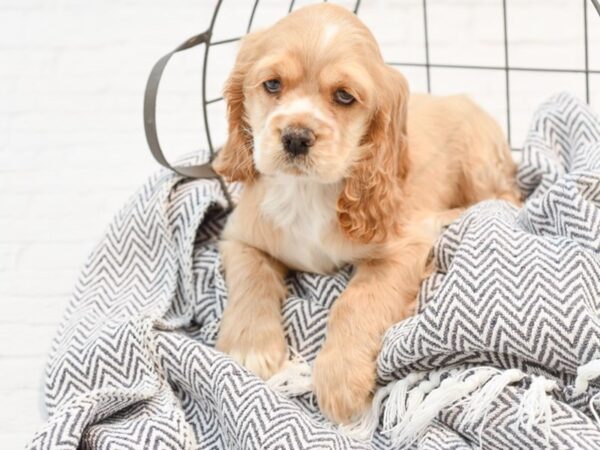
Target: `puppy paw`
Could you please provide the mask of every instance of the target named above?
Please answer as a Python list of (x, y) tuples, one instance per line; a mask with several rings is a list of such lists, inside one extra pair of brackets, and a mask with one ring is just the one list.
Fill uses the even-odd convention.
[(236, 361), (261, 378), (266, 380), (279, 371), (287, 357), (287, 345), (282, 327), (274, 326), (263, 328), (255, 327), (242, 323), (233, 323), (223, 322), (216, 345), (217, 349), (228, 354)]
[(313, 380), (315, 392), (319, 406), (324, 415), (334, 422), (341, 423), (348, 423), (356, 418), (370, 407), (376, 379), (376, 363), (361, 355), (357, 348), (349, 345), (339, 346), (326, 344), (316, 359), (313, 374)]

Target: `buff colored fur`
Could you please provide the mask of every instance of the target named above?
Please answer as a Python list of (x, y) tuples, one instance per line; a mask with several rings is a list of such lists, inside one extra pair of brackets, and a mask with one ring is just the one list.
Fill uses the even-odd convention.
[[(368, 407), (375, 386), (376, 359), (384, 332), (395, 323), (413, 314), (418, 286), (427, 273), (427, 258), (441, 227), (455, 219), (464, 208), (489, 197), (520, 201), (514, 181), (515, 168), (506, 142), (495, 120), (464, 96), (440, 97), (409, 94), (407, 82), (399, 72), (384, 64), (377, 45), (368, 29), (352, 14), (341, 7), (325, 4), (300, 9), (265, 31), (252, 34), (245, 38), (233, 71), (226, 84), (225, 95), (228, 104), (229, 138), (213, 166), (227, 179), (245, 182), (245, 190), (223, 233), (221, 247), (229, 297), (216, 346), (265, 379), (279, 370), (287, 355), (280, 308), (286, 296), (284, 277), (288, 269), (328, 273), (348, 262), (357, 266), (351, 282), (331, 309), (326, 340), (314, 364), (314, 386), (321, 410), (336, 422), (347, 422)], [(306, 156), (291, 160), (282, 149), (279, 132), (289, 124), (312, 128), (317, 140)], [(332, 99), (336, 89), (343, 88), (357, 99), (352, 106), (337, 105)], [(264, 91), (263, 82), (274, 77), (282, 81), (282, 92), (275, 96)]]

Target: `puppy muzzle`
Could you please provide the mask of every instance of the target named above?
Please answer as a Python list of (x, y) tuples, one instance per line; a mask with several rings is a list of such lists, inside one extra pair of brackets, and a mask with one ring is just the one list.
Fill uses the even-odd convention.
[(281, 134), (281, 141), (286, 152), (293, 157), (307, 154), (309, 150), (314, 144), (316, 139), (313, 131), (307, 128), (291, 126), (284, 128)]

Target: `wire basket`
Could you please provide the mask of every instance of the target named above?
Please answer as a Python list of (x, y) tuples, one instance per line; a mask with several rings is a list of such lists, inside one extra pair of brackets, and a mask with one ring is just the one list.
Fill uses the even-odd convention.
[[(144, 103), (144, 122), (146, 135), (151, 152), (159, 163), (184, 176), (193, 177), (220, 179), (211, 169), (210, 162), (196, 166), (181, 166), (173, 167), (166, 159), (159, 143), (156, 127), (156, 108), (157, 92), (162, 74), (168, 62), (175, 53), (204, 44), (202, 72), (202, 97), (201, 101), (206, 141), (211, 162), (216, 152), (213, 134), (214, 121), (218, 117), (222, 119), (224, 110), (210, 112), (213, 105), (222, 104), (224, 99), (220, 95), (210, 96), (207, 87), (211, 78), (209, 74), (210, 57), (216, 48), (235, 44), (255, 28), (262, 4), (270, 2), (266, 0), (255, 0), (248, 2), (249, 12), (241, 34), (231, 37), (219, 38), (215, 32), (220, 22), (228, 18), (221, 13), (224, 0), (217, 0), (208, 29), (184, 42), (172, 52), (166, 55), (156, 63), (150, 75), (146, 89)], [(501, 73), (504, 90), (505, 114), (505, 127), (509, 142), (513, 148), (511, 106), (516, 102), (511, 95), (511, 80), (514, 73), (548, 74), (579, 74), (584, 84), (585, 100), (590, 103), (592, 89), (590, 81), (591, 76), (600, 75), (600, 70), (595, 70), (590, 67), (589, 21), (598, 18), (593, 16), (595, 11), (600, 17), (600, 0), (581, 0), (581, 3), (573, 1), (573, 7), (577, 3), (582, 6), (583, 25), (583, 42), (584, 56), (583, 66), (575, 68), (539, 67), (524, 65), (511, 65), (509, 56), (510, 46), (509, 34), (508, 9), (512, 4), (507, 0), (497, 0), (502, 15), (498, 18), (502, 31), (503, 63), (490, 65), (438, 63), (432, 60), (430, 53), (430, 40), (431, 32), (427, 0), (420, 0), (418, 6), (420, 11), (424, 58), (422, 62), (394, 60), (385, 61), (390, 65), (408, 70), (414, 68), (423, 69), (426, 91), (436, 93), (431, 70), (437, 69), (478, 71), (484, 73)], [(277, 4), (281, 10), (282, 16), (294, 10), (301, 1), (291, 0), (287, 3), (278, 0)], [(361, 17), (361, 6), (368, 1), (356, 0), (345, 4)], [(221, 85), (225, 75), (220, 74), (217, 80)], [(234, 15), (233, 20), (240, 22), (240, 18)], [(234, 6), (240, 10), (239, 0)], [(543, 8), (545, 4), (541, 3), (539, 8)], [(232, 54), (229, 59), (233, 60)]]

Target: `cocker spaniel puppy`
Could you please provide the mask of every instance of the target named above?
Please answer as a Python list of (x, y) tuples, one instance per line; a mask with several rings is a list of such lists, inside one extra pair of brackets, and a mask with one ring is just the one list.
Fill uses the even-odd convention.
[(331, 309), (325, 342), (315, 362), (313, 376), (315, 392), (322, 412), (337, 422), (348, 422), (369, 406), (376, 380), (376, 360), (386, 329), (414, 313), (418, 285), (427, 274), (427, 258), (441, 227), (455, 218), (466, 207), (484, 199), (497, 198), (519, 201), (514, 179), (515, 168), (506, 141), (494, 120), (466, 97), (411, 96), (404, 75), (384, 63), (376, 41), (364, 24), (352, 13), (338, 6), (323, 4), (300, 8), (268, 29), (246, 36), (223, 93), (228, 107), (229, 137), (212, 166), (227, 180), (244, 182), (244, 192), (227, 222), (220, 245), (229, 296), (216, 345), (263, 379), (277, 372), (286, 358), (287, 348), (281, 316), (281, 303), (286, 297), (285, 276), (289, 269), (327, 274), (350, 262), (356, 267), (352, 280)]

